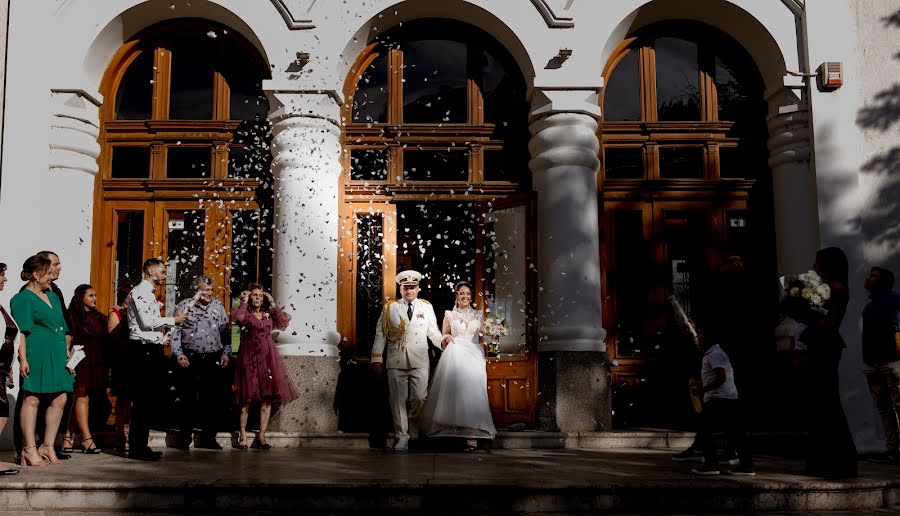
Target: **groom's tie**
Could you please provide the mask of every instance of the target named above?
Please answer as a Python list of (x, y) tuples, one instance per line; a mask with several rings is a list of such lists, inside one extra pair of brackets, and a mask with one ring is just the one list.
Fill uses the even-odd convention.
[(413, 307), (412, 303), (408, 303), (407, 316), (410, 321), (412, 318), (413, 311)]

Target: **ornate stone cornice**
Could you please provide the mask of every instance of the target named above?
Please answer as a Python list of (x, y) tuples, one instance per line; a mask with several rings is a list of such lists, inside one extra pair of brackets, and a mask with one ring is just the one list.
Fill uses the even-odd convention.
[(304, 30), (316, 28), (309, 14), (309, 12), (315, 4), (317, 0), (272, 0), (272, 3), (279, 12), (290, 30)]
[(574, 18), (568, 13), (568, 9), (574, 0), (532, 0), (533, 4), (545, 21), (548, 27), (553, 28), (574, 28)]

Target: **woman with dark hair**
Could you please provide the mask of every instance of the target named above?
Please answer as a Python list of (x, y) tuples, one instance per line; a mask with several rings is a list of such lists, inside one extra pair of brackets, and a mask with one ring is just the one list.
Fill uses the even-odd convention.
[(476, 439), (492, 439), (496, 432), (491, 415), (487, 394), (487, 382), (484, 346), (481, 340), (483, 313), (472, 306), (472, 284), (462, 281), (455, 286), (456, 300), (453, 309), (445, 311), (442, 326), (444, 351), (434, 373), (422, 415), (423, 428), (430, 437), (444, 437), (467, 438), (467, 447), (472, 448), (478, 445)]
[[(19, 348), (20, 371), (22, 378), (23, 404), (20, 414), (24, 443), (21, 461), (22, 465), (40, 466), (60, 463), (53, 446), (66, 403), (67, 393), (72, 391), (72, 372), (67, 368), (66, 321), (58, 297), (50, 293), (52, 277), (50, 260), (36, 255), (25, 260), (20, 277), (27, 282), (26, 287), (11, 299), (12, 314), (25, 338)], [(49, 399), (49, 405), (46, 410), (43, 442), (39, 449), (36, 444), (35, 427), (40, 398)]]
[(240, 306), (232, 310), (232, 322), (241, 327), (241, 342), (235, 368), (236, 401), (241, 406), (240, 421), (240, 439), (237, 448), (248, 449), (246, 430), (250, 402), (260, 402), (260, 429), (252, 446), (263, 449), (269, 449), (265, 434), (270, 416), (272, 403), (284, 403), (297, 399), (299, 396), (279, 355), (271, 336), (273, 329), (285, 330), (290, 320), (290, 314), (283, 311), (275, 303), (271, 295), (258, 283), (252, 283), (240, 296)]
[(838, 368), (845, 343), (839, 331), (849, 302), (848, 277), (848, 261), (843, 251), (836, 247), (828, 247), (817, 252), (813, 269), (830, 288), (830, 295), (823, 307), (827, 312), (823, 314), (805, 305), (795, 305), (797, 298), (787, 297), (785, 303), (786, 313), (807, 326), (800, 336), (800, 340), (806, 344), (808, 361), (805, 379), (808, 432), (806, 470), (810, 475), (832, 478), (848, 478), (857, 476), (856, 450), (841, 403)]
[(72, 453), (74, 444), (73, 435), (77, 427), (81, 434), (82, 453), (96, 454), (101, 452), (94, 441), (89, 426), (89, 393), (105, 390), (103, 350), (107, 333), (107, 318), (96, 309), (97, 299), (95, 290), (91, 285), (83, 284), (77, 287), (68, 307), (69, 319), (72, 323), (73, 339), (73, 346), (81, 346), (85, 356), (75, 367), (74, 406), (74, 418), (70, 417), (63, 441), (63, 452)]
[[(0, 346), (0, 433), (4, 428), (9, 416), (10, 408), (6, 388), (13, 388), (12, 363), (16, 337), (22, 338), (17, 326), (12, 318), (2, 305), (0, 305), (0, 336), (3, 340)], [(0, 263), (0, 292), (4, 289), (7, 280), (6, 273), (7, 267), (5, 263)], [(16, 474), (20, 471), (0, 465), (0, 475), (11, 475)]]
[(115, 397), (116, 451), (125, 454), (128, 450), (125, 426), (129, 420), (131, 403), (127, 385), (127, 352), (129, 344), (129, 337), (126, 310), (127, 310), (129, 294), (131, 290), (131, 286), (120, 285), (116, 292), (116, 306), (112, 307), (109, 314), (107, 326), (108, 340), (107, 351), (104, 355), (108, 366), (108, 383), (111, 395)]

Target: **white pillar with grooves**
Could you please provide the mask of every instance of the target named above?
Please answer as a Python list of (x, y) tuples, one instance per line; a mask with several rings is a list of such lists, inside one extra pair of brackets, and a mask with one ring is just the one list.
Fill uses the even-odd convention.
[(338, 221), (338, 187), (340, 168), (340, 150), (339, 103), (329, 93), (285, 92), (268, 92), (272, 109), (270, 117), (273, 123), (272, 168), (275, 181), (273, 291), (274, 299), (292, 314), (292, 321), (287, 329), (276, 336), (281, 355), (337, 356), (339, 339), (336, 329), (336, 272)]

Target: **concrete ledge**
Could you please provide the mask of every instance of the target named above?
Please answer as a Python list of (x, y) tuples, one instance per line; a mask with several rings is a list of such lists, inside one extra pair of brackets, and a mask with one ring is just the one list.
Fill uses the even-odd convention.
[(339, 484), (321, 482), (301, 483), (272, 481), (249, 484), (221, 481), (174, 484), (123, 482), (94, 483), (4, 482), (0, 489), (0, 504), (5, 510), (34, 511), (88, 511), (99, 508), (106, 511), (177, 512), (294, 511), (301, 506), (305, 514), (334, 513), (493, 513), (591, 513), (603, 511), (656, 512), (689, 511), (694, 512), (717, 511), (740, 512), (773, 511), (868, 510), (885, 508), (900, 495), (898, 482), (823, 483), (819, 485), (759, 484), (749, 486), (727, 481), (703, 479), (688, 485), (683, 482), (653, 482), (604, 485), (558, 483), (552, 481), (497, 481), (477, 484), (461, 481), (430, 481), (412, 482), (377, 480), (360, 480)]
[[(665, 431), (624, 431), (602, 432), (579, 432), (575, 433), (530, 431), (514, 432), (500, 431), (494, 440), (495, 449), (605, 449), (628, 448), (665, 448), (680, 449), (687, 448), (693, 441), (694, 434), (689, 432)], [(267, 432), (268, 441), (275, 448), (344, 448), (361, 449), (369, 447), (368, 434), (362, 433), (313, 433), (291, 432)], [(166, 434), (162, 432), (151, 432), (150, 447), (160, 448), (166, 445)], [(235, 444), (235, 435), (220, 432), (217, 436), (217, 442), (224, 447), (229, 447)]]

